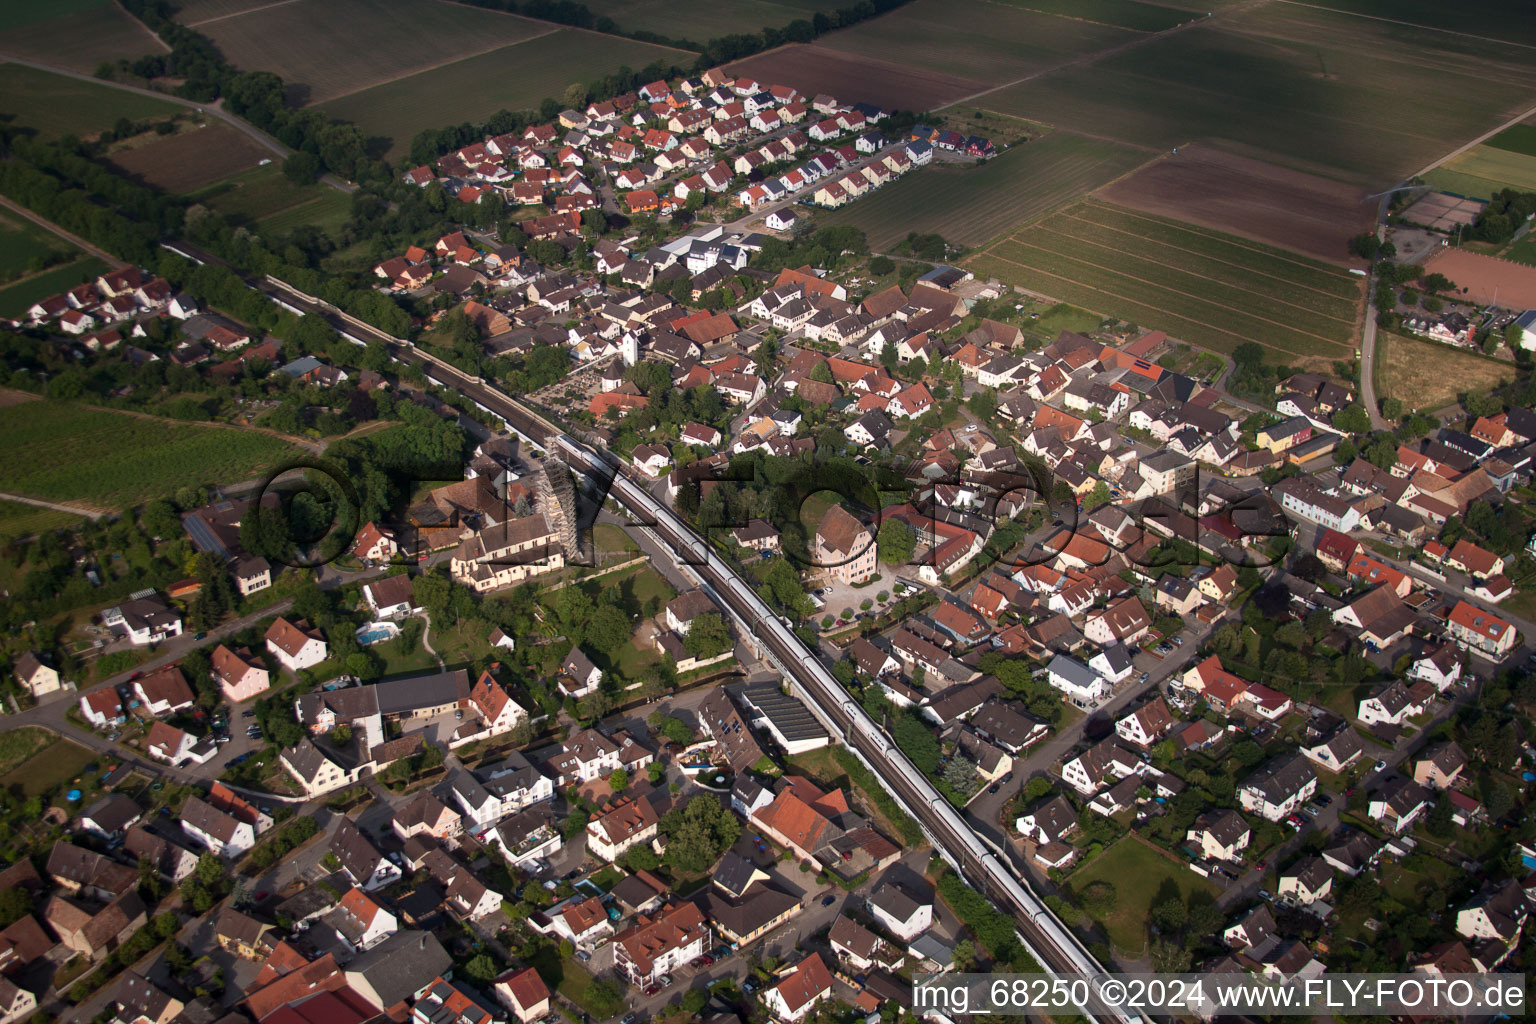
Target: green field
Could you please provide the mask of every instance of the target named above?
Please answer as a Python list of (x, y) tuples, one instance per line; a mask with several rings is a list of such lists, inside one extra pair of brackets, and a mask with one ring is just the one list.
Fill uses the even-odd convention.
[(155, 35), (118, 5), (104, 0), (66, 0), (62, 3), (39, 3), (34, 0), (4, 0), (0, 5), (0, 54), (34, 60), (89, 75), (103, 61), (130, 60), (147, 55), (166, 53), (168, 49)]
[(13, 127), (30, 130), (49, 140), (67, 135), (88, 136), (111, 126), (121, 118), (136, 120), (161, 119), (184, 110), (181, 105), (15, 64), (0, 64), (0, 120)]
[(47, 257), (53, 254), (74, 252), (73, 246), (51, 232), (8, 210), (0, 210), (0, 281), (12, 281), (26, 273), (29, 262), (35, 257)]
[(915, 0), (889, 13), (822, 37), (817, 45), (905, 66), (997, 83), (1006, 82), (1080, 56), (1112, 47), (1143, 36), (1129, 30), (1037, 12), (988, 0)]
[(1484, 145), (1494, 148), (1536, 157), (1536, 125), (1526, 124), (1519, 124), (1506, 129), (1489, 139)]
[(656, 61), (690, 63), (694, 56), (686, 52), (612, 36), (603, 36), (574, 29), (559, 29), (534, 41), (506, 47), (374, 87), (322, 105), (325, 115), (358, 124), (369, 136), (389, 140), (387, 159), (399, 160), (417, 132), (449, 123), (482, 122), (501, 109), (516, 110), (535, 108), (546, 97), (559, 97), (570, 83), (590, 81), (617, 70), (622, 64), (637, 69)]
[(1506, 186), (1499, 182), (1456, 171), (1443, 167), (1438, 167), (1423, 176), (1424, 182), (1437, 190), (1474, 199), (1487, 200)]
[[(1085, 65), (1041, 77), (987, 96), (988, 107), (1094, 134), (1160, 148), (1181, 146), (1197, 140), (1227, 140), (1262, 160), (1365, 184), (1379, 184), (1417, 171), (1446, 150), (1529, 103), (1536, 86), (1536, 67), (1519, 48), (1287, 4), (1255, 7)], [(1411, 115), (1402, 109), (1405, 96), (1415, 97)]]
[(1070, 876), (1069, 883), (1074, 890), (1080, 891), (1092, 883), (1103, 881), (1115, 886), (1117, 899), (1113, 910), (1101, 921), (1110, 940), (1119, 950), (1138, 957), (1145, 945), (1151, 906), (1160, 899), (1165, 885), (1177, 887), (1181, 897), (1187, 901), (1191, 895), (1201, 892), (1216, 896), (1216, 887), (1155, 849), (1131, 837), (1126, 837)]
[(909, 231), (937, 232), (953, 243), (976, 246), (1019, 224), (1037, 219), (1120, 175), (1145, 160), (1145, 153), (1127, 147), (1058, 131), (1015, 147), (978, 166), (930, 166), (916, 170), (837, 210), (818, 212), (817, 224), (852, 225), (864, 229), (872, 247), (885, 248), (905, 237)]
[(293, 446), (264, 434), (136, 416), (65, 402), (25, 402), (0, 408), (0, 432), (9, 442), (0, 452), (0, 490), (55, 501), (79, 501), (122, 510), (149, 498), (167, 494), (184, 485), (236, 482), (254, 477), (299, 453)]
[(0, 501), (0, 541), (6, 541), (71, 526), (81, 521), (81, 517), (62, 512), (10, 501)]
[(1254, 341), (1272, 350), (1276, 362), (1309, 356), (1333, 360), (1349, 356), (1361, 289), (1359, 281), (1340, 268), (1240, 238), (1095, 202), (1087, 201), (994, 243), (966, 261), (971, 270), (1150, 328), (1202, 347), (1229, 352), (1243, 341)]
[(1529, 232), (1511, 245), (1500, 254), (1501, 258), (1528, 265), (1536, 266), (1536, 237)]
[[(317, 103), (553, 31), (551, 24), (480, 8), (434, 0), (294, 0), (288, 3), (277, 3), (203, 24), (198, 30), (211, 38), (230, 62), (241, 69), (275, 71), (288, 85), (304, 87), (295, 97), (300, 102)], [(437, 123), (456, 123), (466, 118), (450, 104), (439, 108)]]
[(1059, 15), (1132, 30), (1148, 32), (1162, 31), (1202, 15), (1157, 4), (1140, 2), (1140, 0), (1006, 0), (1015, 6), (1044, 13)]
[(79, 284), (95, 279), (108, 269), (104, 262), (94, 257), (83, 256), (73, 262), (48, 269), (38, 274), (27, 276), (0, 289), (0, 316), (11, 318), (19, 316), (39, 300), (61, 293)]
[(9, 774), (38, 752), (58, 738), (55, 734), (45, 729), (33, 726), (26, 726), (0, 733), (0, 775)]
[(1511, 187), (1521, 191), (1536, 191), (1536, 156), (1505, 148), (1496, 148), (1490, 145), (1480, 145), (1452, 159), (1436, 169), (1464, 175), (1501, 187)]
[(611, 17), (623, 31), (649, 31), (674, 40), (692, 40), (703, 44), (710, 39), (736, 33), (754, 32), (766, 27), (781, 28), (798, 19), (808, 19), (817, 11), (831, 11), (843, 5), (837, 0), (808, 0), (799, 4), (774, 2), (769, 0), (621, 0), (585, 0), (585, 5), (598, 18)]
[(340, 228), (350, 216), (351, 198), (348, 194), (324, 185), (297, 186), (285, 177), (275, 163), (246, 171), (191, 193), (189, 197), (236, 222), (277, 236), (305, 223), (330, 231)]

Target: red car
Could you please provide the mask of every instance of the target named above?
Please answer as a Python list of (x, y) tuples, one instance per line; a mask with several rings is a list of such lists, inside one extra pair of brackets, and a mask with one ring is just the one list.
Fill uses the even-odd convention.
[(643, 991), (646, 996), (654, 996), (660, 992), (660, 987), (654, 983), (645, 987)]

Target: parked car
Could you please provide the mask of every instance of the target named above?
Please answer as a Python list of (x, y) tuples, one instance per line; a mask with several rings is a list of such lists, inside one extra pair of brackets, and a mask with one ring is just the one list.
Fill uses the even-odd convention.
[(620, 1024), (638, 1024), (639, 1019), (640, 1019), (638, 1014), (634, 1012), (630, 1012), (621, 1019)]
[(823, 907), (831, 906), (837, 900), (834, 894), (828, 894), (822, 898), (821, 903)]
[(1262, 900), (1267, 901), (1271, 899), (1271, 894), (1266, 890), (1262, 889), (1258, 891), (1258, 897)]
[(647, 996), (656, 996), (661, 990), (660, 985), (654, 984), (646, 985), (642, 992)]
[(1330, 805), (1332, 801), (1332, 797), (1329, 794), (1324, 793), (1318, 794), (1315, 798), (1315, 803), (1325, 806)]
[(1144, 684), (1149, 680), (1150, 672), (1144, 671), (1139, 674), (1137, 682), (1138, 686)]
[(663, 974), (658, 980), (658, 984), (663, 988), (670, 987), (673, 983), (673, 977), (669, 974)]
[(253, 718), (256, 716), (256, 712), (253, 710), (247, 710), (242, 713), (242, 718)]
[(1182, 646), (1184, 640), (1182, 636), (1176, 635), (1170, 638), (1170, 641), (1175, 647)]
[(1382, 772), (1388, 770), (1388, 763), (1384, 760), (1378, 760), (1373, 767), (1376, 772)]
[(580, 950), (575, 953), (575, 958), (578, 962), (585, 963), (590, 962), (591, 958), (591, 953), (585, 950)]

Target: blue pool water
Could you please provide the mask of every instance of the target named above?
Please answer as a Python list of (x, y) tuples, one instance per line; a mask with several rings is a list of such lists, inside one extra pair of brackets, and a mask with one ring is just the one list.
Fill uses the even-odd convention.
[(392, 638), (396, 634), (391, 629), (377, 627), (358, 634), (357, 639), (361, 645), (366, 646), (386, 641)]

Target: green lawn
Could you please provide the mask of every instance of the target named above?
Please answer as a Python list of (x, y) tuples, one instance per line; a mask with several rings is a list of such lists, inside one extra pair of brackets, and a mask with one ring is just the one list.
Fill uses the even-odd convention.
[(30, 275), (0, 288), (0, 316), (17, 318), (36, 302), (68, 290), (76, 285), (95, 279), (108, 269), (105, 263), (95, 257), (83, 256), (73, 262), (54, 267), (37, 274)]
[(1069, 884), (1078, 891), (1093, 882), (1106, 881), (1116, 887), (1117, 899), (1114, 908), (1101, 922), (1112, 943), (1123, 952), (1134, 954), (1144, 949), (1150, 910), (1166, 883), (1173, 883), (1186, 901), (1194, 893), (1205, 892), (1214, 897), (1218, 891), (1215, 886), (1155, 849), (1128, 836), (1069, 877)]
[(45, 729), (29, 726), (0, 733), (0, 776), (13, 771), (29, 758), (46, 747), (57, 738), (55, 734)]
[(0, 540), (7, 541), (16, 538), (31, 536), (42, 532), (59, 529), (80, 523), (81, 517), (67, 513), (11, 501), (0, 501)]
[(231, 483), (255, 477), (300, 453), (292, 446), (267, 435), (128, 415), (77, 403), (45, 401), (21, 403), (0, 409), (0, 434), (10, 442), (0, 450), (0, 490), (56, 501), (83, 501), (122, 510), (149, 498), (164, 495), (183, 485)]

